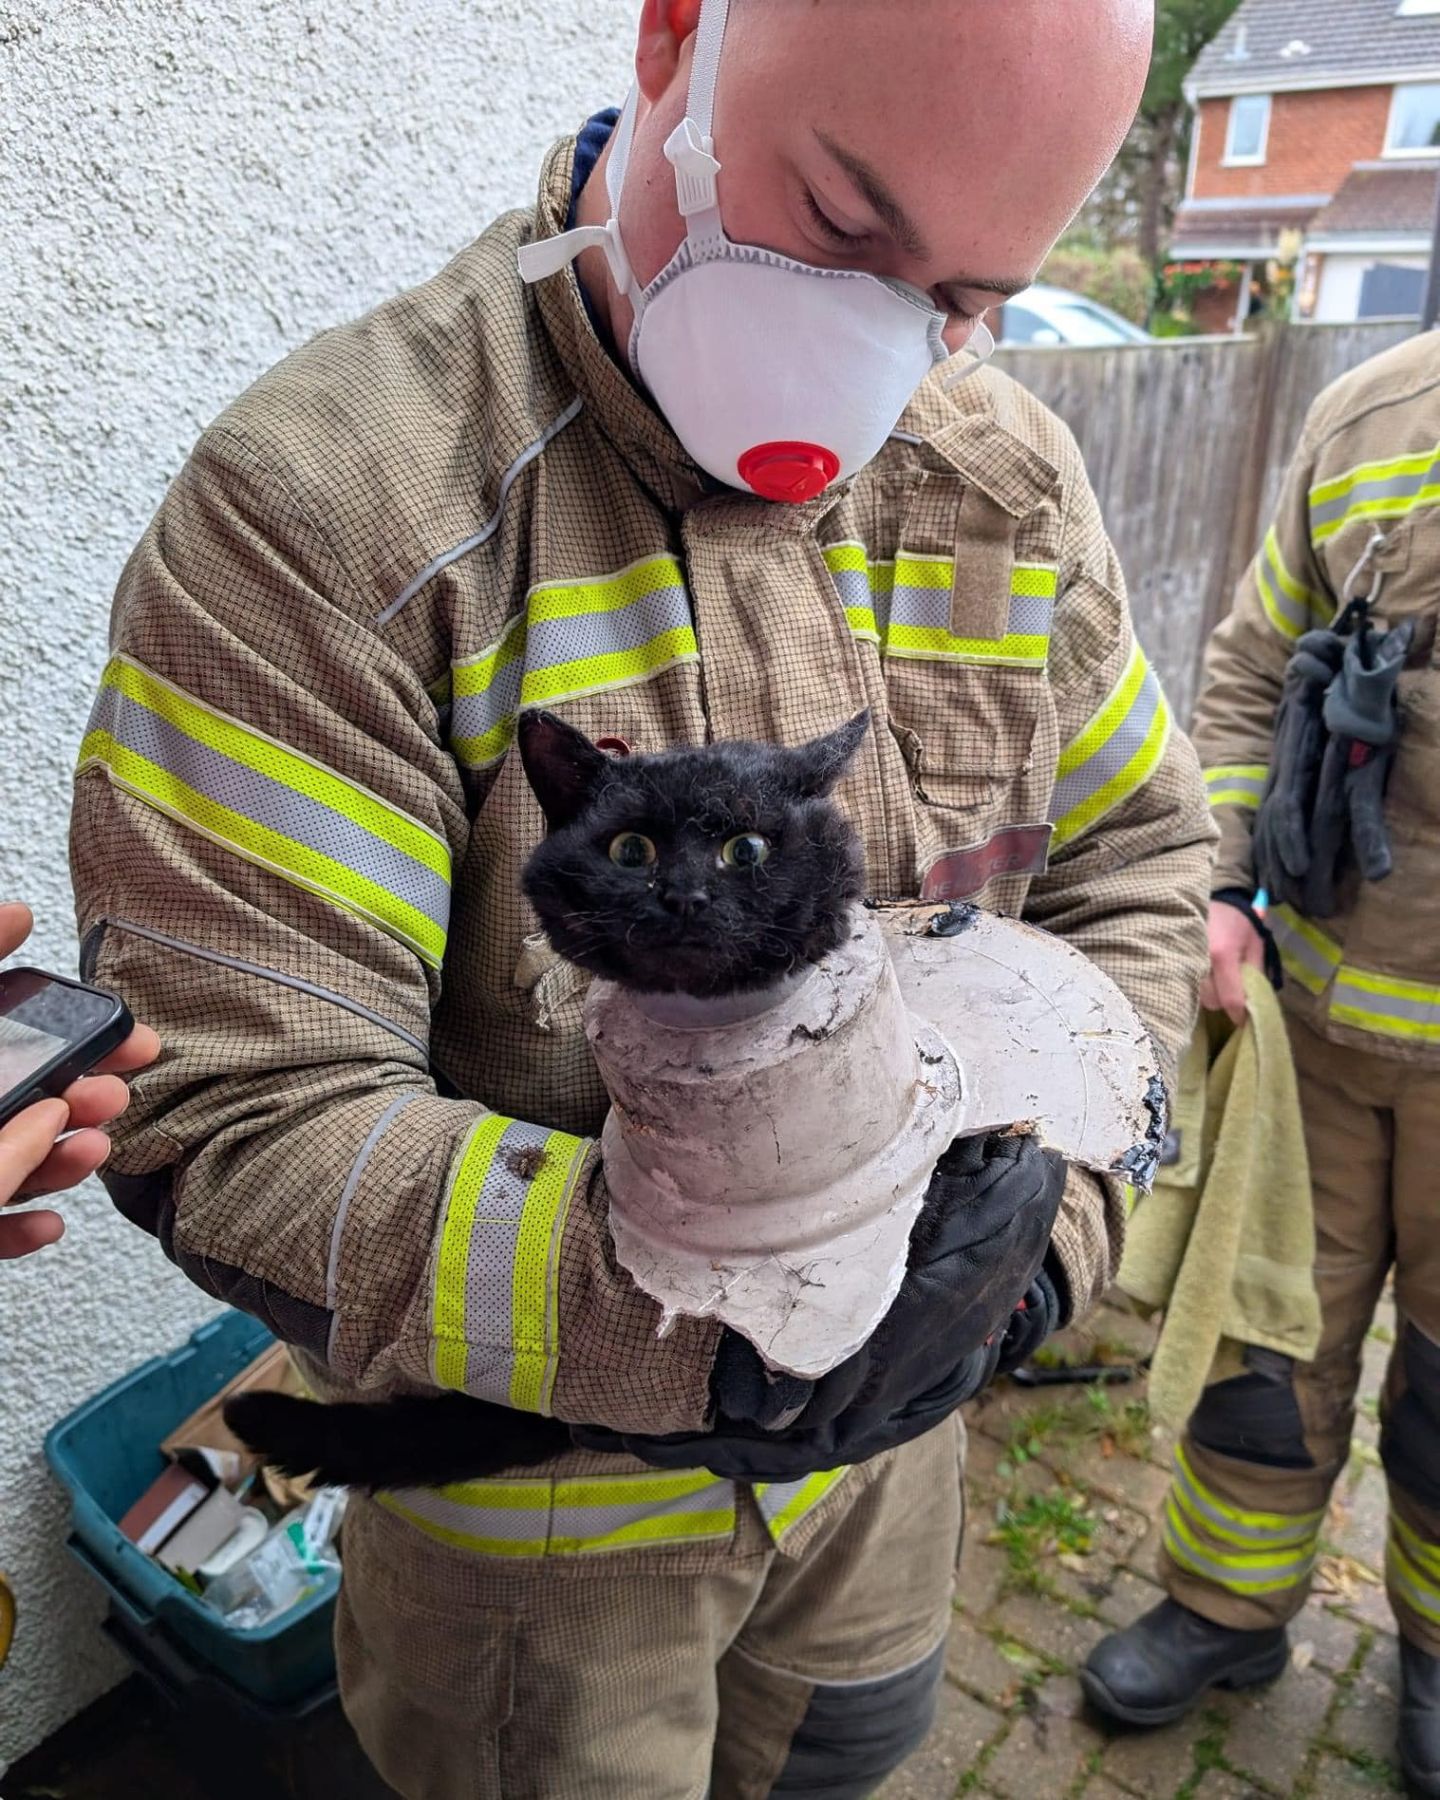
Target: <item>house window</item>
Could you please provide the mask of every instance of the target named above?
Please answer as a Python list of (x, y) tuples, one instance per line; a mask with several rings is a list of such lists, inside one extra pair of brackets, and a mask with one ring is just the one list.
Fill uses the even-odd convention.
[(1396, 86), (1394, 90), (1385, 150), (1388, 156), (1440, 154), (1440, 82)]
[(1245, 95), (1235, 97), (1231, 100), (1224, 162), (1229, 165), (1258, 165), (1265, 161), (1272, 98), (1268, 95)]

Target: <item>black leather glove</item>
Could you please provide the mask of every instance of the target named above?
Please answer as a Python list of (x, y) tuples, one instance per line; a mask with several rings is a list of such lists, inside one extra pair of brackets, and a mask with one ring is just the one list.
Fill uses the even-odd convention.
[(1067, 1309), (1063, 1300), (1063, 1276), (1059, 1276), (1051, 1257), (1038, 1274), (1013, 1314), (999, 1347), (995, 1374), (1009, 1374), (1024, 1364), (1055, 1330), (1067, 1322)]
[(574, 1427), (575, 1441), (585, 1447), (625, 1451), (661, 1468), (705, 1467), (718, 1475), (748, 1481), (788, 1480), (868, 1458), (920, 1435), (942, 1421), (995, 1374), (1019, 1296), (1027, 1295), (1043, 1264), (1065, 1183), (1065, 1162), (1027, 1136), (957, 1139), (938, 1163), (911, 1238), (908, 1270), (896, 1300), (866, 1345), (839, 1367), (810, 1384), (771, 1374), (750, 1347), (728, 1332), (712, 1385), (718, 1407), (713, 1432), (648, 1438)]

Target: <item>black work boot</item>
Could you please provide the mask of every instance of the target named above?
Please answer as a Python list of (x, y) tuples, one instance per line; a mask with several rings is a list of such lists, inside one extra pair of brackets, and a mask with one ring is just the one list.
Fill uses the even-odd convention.
[(1399, 1756), (1408, 1791), (1413, 1796), (1440, 1797), (1440, 1660), (1402, 1637), (1400, 1643), (1402, 1694), (1398, 1740)]
[(1159, 1726), (1180, 1719), (1212, 1688), (1243, 1689), (1276, 1680), (1288, 1663), (1288, 1635), (1283, 1627), (1260, 1630), (1237, 1630), (1216, 1625), (1168, 1598), (1130, 1626), (1105, 1638), (1091, 1653), (1078, 1678), (1089, 1701), (1105, 1715), (1133, 1726)]

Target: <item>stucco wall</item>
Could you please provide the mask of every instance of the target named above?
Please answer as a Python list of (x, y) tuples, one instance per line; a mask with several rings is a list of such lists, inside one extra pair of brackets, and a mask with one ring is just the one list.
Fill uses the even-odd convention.
[[(623, 98), (636, 0), (17, 0), (0, 0), (0, 668), (6, 700), (0, 761), (0, 889), (31, 902), (40, 924), (27, 956), (64, 968), (75, 964), (64, 847), (70, 770), (103, 654), (109, 598), (124, 558), (203, 423), (258, 373), (310, 334), (430, 275), (498, 211), (531, 199), (543, 146), (600, 104)], [(209, 1307), (93, 1188), (63, 1202), (71, 1227), (65, 1242), (25, 1263), (0, 1264), (0, 1563), (19, 1594), (19, 1634), (0, 1682), (0, 1771), (123, 1672), (97, 1635), (98, 1596), (64, 1556), (65, 1510), (40, 1458), (44, 1429), (115, 1375), (183, 1339)]]

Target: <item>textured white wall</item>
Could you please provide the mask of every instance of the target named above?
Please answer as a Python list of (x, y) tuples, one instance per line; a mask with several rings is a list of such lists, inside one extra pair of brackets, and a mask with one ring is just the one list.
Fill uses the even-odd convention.
[[(307, 336), (431, 275), (499, 211), (532, 200), (544, 147), (600, 105), (624, 99), (636, 0), (0, 0), (0, 673), (5, 699), (0, 760), (0, 889), (33, 905), (39, 929), (25, 955), (64, 969), (75, 965), (64, 846), (71, 766), (103, 657), (109, 598), (125, 557), (199, 430), (238, 390)], [(120, 1676), (122, 1667), (97, 1634), (97, 1594), (64, 1556), (65, 1507), (40, 1458), (45, 1428), (114, 1376), (182, 1340), (210, 1307), (92, 1187), (63, 1203), (71, 1228), (63, 1243), (25, 1263), (0, 1264), (0, 1562), (19, 1594), (19, 1636), (0, 1681), (0, 1770)]]

